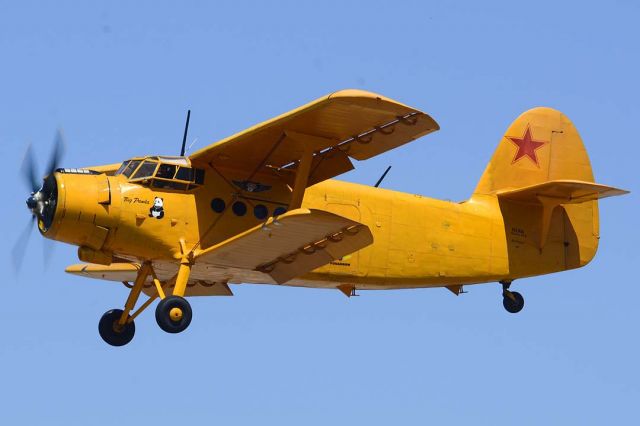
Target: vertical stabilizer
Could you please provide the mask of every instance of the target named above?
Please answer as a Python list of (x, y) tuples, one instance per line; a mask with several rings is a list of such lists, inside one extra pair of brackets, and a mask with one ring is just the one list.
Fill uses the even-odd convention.
[[(525, 112), (514, 121), (501, 139), (474, 192), (474, 196), (498, 195), (498, 201), (504, 223), (504, 231), (510, 273), (514, 276), (535, 275), (580, 267), (589, 262), (595, 254), (598, 246), (599, 230), (597, 196), (575, 203), (554, 197), (559, 190), (562, 197), (584, 188), (590, 189), (594, 179), (588, 155), (577, 130), (569, 119), (559, 111), (550, 108), (538, 107)], [(558, 181), (578, 182), (572, 186)]]

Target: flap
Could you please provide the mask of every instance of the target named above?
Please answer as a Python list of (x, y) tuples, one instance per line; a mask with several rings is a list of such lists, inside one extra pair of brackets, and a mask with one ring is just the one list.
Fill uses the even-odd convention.
[(353, 169), (349, 157), (359, 160), (364, 160), (404, 144), (439, 129), (438, 124), (430, 117), (422, 112), (392, 100), (373, 93), (357, 90), (344, 90), (329, 95), (204, 148), (191, 155), (190, 160), (194, 167), (207, 167), (226, 168), (244, 171), (250, 174), (274, 171), (294, 171), (305, 152), (313, 152), (313, 162), (307, 186)]
[(196, 254), (195, 263), (202, 262), (216, 266), (255, 270), (269, 275), (278, 283), (283, 283), (369, 245), (373, 242), (372, 234), (367, 226), (344, 217), (320, 210), (296, 209), (276, 218), (272, 218), (265, 223)]
[(556, 204), (573, 204), (596, 200), (603, 198), (627, 194), (627, 191), (604, 185), (589, 182), (574, 180), (555, 180), (518, 189), (504, 191), (497, 194), (500, 199), (505, 199), (522, 202), (533, 203), (539, 203), (543, 199), (554, 200)]

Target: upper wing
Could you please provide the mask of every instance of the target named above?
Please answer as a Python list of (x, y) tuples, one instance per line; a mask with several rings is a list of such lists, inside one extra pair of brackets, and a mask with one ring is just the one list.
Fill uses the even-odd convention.
[(203, 263), (223, 268), (235, 268), (258, 271), (268, 275), (276, 282), (280, 284), (370, 245), (373, 241), (372, 234), (367, 226), (344, 217), (320, 210), (296, 209), (244, 232), (225, 241), (196, 254), (196, 263)]
[(307, 186), (353, 169), (349, 157), (359, 160), (364, 160), (404, 144), (439, 129), (438, 124), (427, 114), (392, 100), (373, 93), (357, 90), (344, 90), (329, 95), (234, 135), (198, 151), (189, 157), (194, 166), (227, 168), (254, 173), (276, 171), (286, 179), (289, 171), (295, 171), (305, 152), (312, 151), (313, 155)]

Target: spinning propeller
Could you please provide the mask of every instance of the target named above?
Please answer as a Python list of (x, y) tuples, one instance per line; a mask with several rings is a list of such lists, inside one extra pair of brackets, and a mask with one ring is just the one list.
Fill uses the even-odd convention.
[(33, 228), (33, 224), (37, 222), (42, 231), (46, 231), (51, 224), (57, 201), (57, 188), (54, 175), (64, 151), (64, 144), (62, 132), (58, 129), (54, 139), (53, 150), (43, 176), (40, 180), (36, 165), (36, 156), (31, 145), (28, 146), (21, 169), (22, 175), (30, 191), (30, 195), (26, 201), (27, 207), (30, 211), (32, 216), (29, 222), (14, 245), (12, 252), (14, 267), (18, 270), (24, 257), (29, 238)]

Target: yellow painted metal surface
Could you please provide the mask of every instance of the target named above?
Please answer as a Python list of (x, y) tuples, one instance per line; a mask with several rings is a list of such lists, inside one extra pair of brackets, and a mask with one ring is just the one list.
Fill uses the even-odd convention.
[(260, 271), (268, 275), (278, 284), (282, 284), (302, 274), (333, 261), (337, 260), (371, 244), (373, 240), (371, 233), (365, 225), (347, 218), (319, 210), (297, 209), (266, 222), (220, 244), (203, 251), (197, 255), (195, 261), (230, 267), (240, 268)]
[(588, 182), (573, 180), (554, 180), (513, 190), (500, 191), (496, 194), (502, 199), (508, 199), (527, 203), (536, 202), (536, 198), (543, 197), (556, 200), (558, 204), (578, 204), (588, 201), (592, 201), (612, 196), (625, 195), (628, 191), (623, 190), (609, 186)]
[(297, 167), (297, 163), (309, 149), (314, 152), (314, 159), (308, 181), (314, 183), (343, 173), (353, 168), (348, 158), (363, 160), (399, 146), (439, 129), (438, 124), (426, 114), (380, 95), (358, 90), (343, 90), (329, 95), (253, 127), (196, 152), (190, 156), (191, 163), (198, 167), (239, 170), (249, 180), (258, 174), (267, 172), (276, 173), (286, 180)]
[[(101, 260), (105, 265), (73, 266), (67, 272), (85, 276), (120, 281), (134, 273), (143, 261), (151, 262), (160, 281), (174, 287), (173, 294), (231, 294), (227, 284), (243, 282), (336, 288), (349, 295), (353, 289), (387, 289), (443, 286), (459, 293), (461, 285), (506, 280), (561, 271), (586, 265), (596, 253), (599, 235), (597, 199), (607, 195), (619, 195), (625, 192), (595, 184), (585, 148), (573, 124), (560, 112), (544, 107), (525, 112), (508, 128), (471, 197), (462, 203), (451, 202), (328, 179), (352, 167), (348, 157), (364, 160), (438, 128), (429, 116), (399, 103), (367, 92), (343, 91), (321, 99), (199, 151), (183, 162), (205, 170), (204, 183), (181, 190), (152, 187), (148, 179), (129, 179), (122, 174), (96, 175), (56, 173), (59, 200), (53, 224), (44, 236), (80, 246), (84, 258)], [(318, 212), (311, 222), (288, 223), (295, 211), (282, 215), (292, 204), (292, 188), (296, 175), (308, 143), (313, 145), (314, 153), (300, 212)], [(321, 241), (356, 224), (363, 228), (371, 239), (333, 252)], [(319, 262), (294, 261), (312, 248)], [(376, 131), (352, 140), (344, 150), (335, 147), (340, 142), (366, 132), (368, 128)], [(149, 276), (143, 291), (156, 294), (153, 279)], [(268, 238), (291, 225), (286, 239)], [(287, 273), (272, 274), (280, 267)], [(116, 262), (106, 266), (105, 257)], [(327, 148), (327, 156), (316, 156)], [(276, 214), (281, 220), (267, 219)]]

